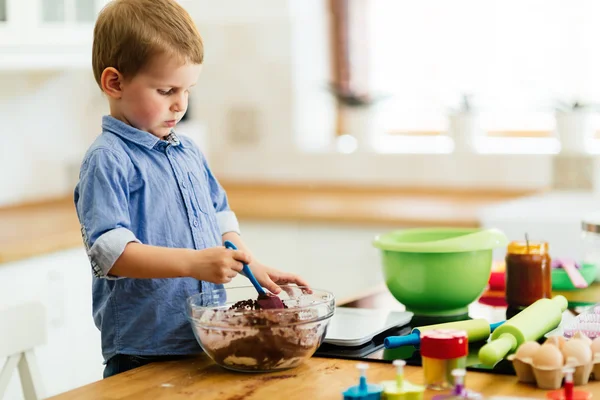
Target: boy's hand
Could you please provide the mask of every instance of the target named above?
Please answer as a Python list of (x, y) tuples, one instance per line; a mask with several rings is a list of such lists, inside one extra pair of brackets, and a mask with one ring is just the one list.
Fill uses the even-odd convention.
[(229, 283), (238, 273), (242, 271), (243, 263), (247, 264), (251, 262), (251, 258), (245, 253), (239, 250), (227, 249), (223, 247), (214, 247), (201, 250), (194, 251), (195, 255), (193, 261), (190, 275), (197, 279), (219, 284)]
[(254, 275), (260, 284), (274, 294), (279, 294), (282, 289), (277, 285), (290, 284), (295, 284), (299, 286), (309, 286), (305, 280), (295, 274), (284, 272), (278, 270), (264, 265), (258, 262), (255, 262), (249, 265)]

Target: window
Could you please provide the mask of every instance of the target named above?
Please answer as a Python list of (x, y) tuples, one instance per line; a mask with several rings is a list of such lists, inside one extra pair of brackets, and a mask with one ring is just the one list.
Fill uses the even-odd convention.
[(42, 20), (49, 23), (58, 22), (74, 22), (91, 23), (95, 20), (96, 14), (96, 0), (41, 0), (42, 10)]
[(42, 2), (42, 20), (45, 22), (61, 22), (65, 21), (65, 5), (64, 0), (47, 0)]
[[(465, 95), (469, 96), (471, 106), (479, 110), (482, 139), (478, 145), (479, 152), (529, 152), (554, 153), (560, 148), (553, 134), (556, 126), (554, 112), (561, 102), (568, 107), (576, 102), (586, 105), (600, 103), (600, 54), (597, 44), (600, 39), (600, 2), (589, 0), (570, 2), (555, 0), (449, 0), (400, 1), (394, 0), (347, 0), (351, 11), (353, 3), (365, 3), (368, 50), (368, 86), (370, 91), (390, 94), (390, 98), (380, 104), (382, 123), (387, 134), (380, 139), (381, 147), (391, 150), (394, 140), (406, 147), (409, 142), (438, 143), (449, 127), (448, 116), (452, 110), (460, 107)], [(452, 151), (447, 143), (441, 151)], [(363, 71), (365, 66), (355, 66), (356, 71)], [(595, 129), (600, 127), (594, 116)]]
[(95, 0), (76, 0), (75, 5), (75, 20), (79, 22), (94, 22), (96, 17), (96, 4)]
[(6, 22), (7, 20), (6, 10), (7, 6), (6, 4), (6, 0), (0, 0), (0, 22)]

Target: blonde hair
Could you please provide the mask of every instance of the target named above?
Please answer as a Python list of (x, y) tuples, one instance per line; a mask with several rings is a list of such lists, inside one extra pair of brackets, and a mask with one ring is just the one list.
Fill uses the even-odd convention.
[(99, 86), (101, 86), (101, 76), (104, 70), (109, 67), (114, 67), (127, 79), (132, 78), (149, 63), (154, 56), (164, 53), (181, 58), (181, 62), (190, 62), (196, 64), (202, 64), (204, 55), (204, 48), (202, 39), (195, 25), (187, 11), (174, 0), (114, 0), (105, 6), (98, 16), (94, 30), (94, 36), (92, 54), (92, 65), (95, 78)]

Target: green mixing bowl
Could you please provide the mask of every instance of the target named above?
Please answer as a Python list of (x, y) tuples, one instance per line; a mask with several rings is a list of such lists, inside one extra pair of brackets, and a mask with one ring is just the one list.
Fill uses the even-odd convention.
[(508, 245), (507, 237), (500, 231), (495, 229), (442, 228), (428, 228), (426, 229), (410, 229), (390, 232), (376, 237), (372, 245), (382, 250), (383, 271), (386, 284), (392, 295), (410, 311), (416, 315), (431, 316), (449, 316), (467, 313), (469, 305), (481, 295), (486, 287), (490, 276), (492, 264), (492, 249)]

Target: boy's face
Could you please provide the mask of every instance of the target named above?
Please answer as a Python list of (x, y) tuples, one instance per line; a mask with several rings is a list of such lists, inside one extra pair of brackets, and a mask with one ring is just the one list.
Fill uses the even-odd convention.
[(189, 90), (196, 84), (201, 70), (202, 65), (186, 63), (182, 65), (175, 57), (162, 55), (154, 58), (150, 64), (131, 79), (121, 82), (121, 97), (115, 105), (115, 117), (122, 120), (140, 130), (148, 132), (160, 138), (166, 137), (187, 111)]

